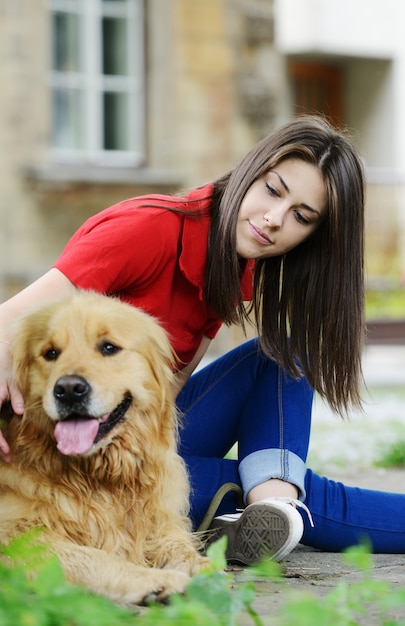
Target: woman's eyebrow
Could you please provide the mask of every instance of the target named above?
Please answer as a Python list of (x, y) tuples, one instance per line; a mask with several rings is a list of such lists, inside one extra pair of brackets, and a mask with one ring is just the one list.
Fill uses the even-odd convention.
[[(287, 193), (291, 192), (288, 186), (284, 180), (279, 174), (276, 170), (271, 170), (278, 178), (282, 186)], [(311, 207), (305, 203), (300, 203), (300, 207), (301, 206), (305, 209), (317, 214), (320, 218), (321, 214), (318, 210), (317, 210)]]

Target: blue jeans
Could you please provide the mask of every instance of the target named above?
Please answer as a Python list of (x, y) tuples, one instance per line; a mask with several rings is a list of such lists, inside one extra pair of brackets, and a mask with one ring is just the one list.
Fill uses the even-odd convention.
[[(216, 491), (225, 483), (232, 482), (241, 486), (244, 496), (255, 486), (270, 478), (279, 478), (297, 486), (300, 498), (310, 508), (315, 526), (311, 528), (304, 512), (304, 529), (303, 543), (329, 551), (339, 551), (366, 538), (376, 552), (405, 553), (405, 496), (348, 487), (321, 477), (306, 469), (305, 463), (309, 442), (313, 393), (305, 379), (293, 380), (273, 362), (262, 354), (256, 340), (251, 340), (229, 352), (193, 375), (178, 396), (177, 404), (181, 417), (179, 452), (187, 464), (191, 485), (191, 516), (194, 527), (198, 527)], [(222, 502), (217, 514), (235, 511), (238, 506), (237, 494), (230, 492)], [(223, 458), (236, 442), (238, 446), (238, 460)]]

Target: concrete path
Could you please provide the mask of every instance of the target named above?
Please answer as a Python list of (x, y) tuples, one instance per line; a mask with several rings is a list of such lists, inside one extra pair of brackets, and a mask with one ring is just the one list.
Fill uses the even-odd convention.
[[(344, 562), (339, 554), (318, 552), (300, 545), (282, 564), (285, 569), (283, 577), (279, 580), (273, 581), (263, 578), (251, 576), (247, 570), (233, 572), (236, 586), (253, 579), (256, 591), (253, 607), (266, 626), (296, 626), (297, 619), (287, 619), (283, 611), (286, 605), (290, 605), (306, 595), (319, 601), (325, 600), (338, 585), (346, 585), (350, 587), (364, 579), (358, 570)], [(405, 557), (401, 555), (380, 555), (373, 555), (374, 565), (372, 575), (374, 579), (388, 583), (391, 590), (405, 589)], [(373, 601), (366, 605), (364, 614), (359, 613), (351, 624), (362, 626), (382, 626), (386, 624), (405, 624), (405, 600), (401, 605), (393, 609), (382, 609)], [(349, 621), (333, 622), (319, 618), (299, 623), (311, 626), (348, 626)], [(254, 623), (249, 615), (243, 614), (239, 621), (240, 626), (250, 626)], [(388, 622), (388, 618), (396, 621)], [(346, 600), (342, 599), (342, 605)]]

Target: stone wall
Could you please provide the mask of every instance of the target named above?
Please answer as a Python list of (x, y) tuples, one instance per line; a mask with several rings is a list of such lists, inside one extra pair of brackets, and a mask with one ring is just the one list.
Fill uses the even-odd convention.
[(67, 167), (53, 162), (49, 149), (51, 118), (48, 74), (50, 63), (49, 13), (44, 0), (0, 0), (0, 111), (0, 222), (0, 301), (45, 271), (58, 254), (69, 236), (86, 217), (125, 197), (150, 191), (167, 192), (189, 188), (216, 177), (230, 168), (276, 118), (275, 76), (279, 70), (272, 47), (272, 2), (260, 0), (149, 0), (145, 3), (146, 61), (146, 161), (141, 169), (121, 171), (96, 168)]

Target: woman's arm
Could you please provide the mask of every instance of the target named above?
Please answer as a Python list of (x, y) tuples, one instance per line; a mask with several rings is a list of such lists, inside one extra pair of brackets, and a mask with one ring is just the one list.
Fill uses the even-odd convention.
[(200, 362), (202, 358), (206, 352), (210, 344), (211, 339), (205, 336), (202, 340), (198, 349), (194, 357), (191, 362), (186, 365), (183, 369), (178, 371), (176, 375), (175, 381), (173, 385), (173, 397), (176, 399), (178, 395), (189, 378)]

